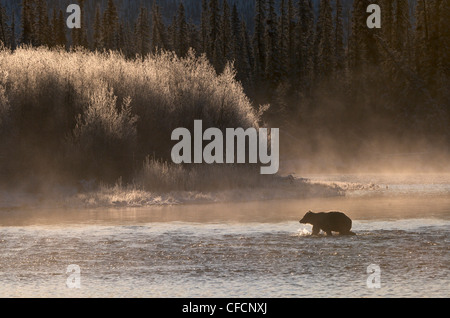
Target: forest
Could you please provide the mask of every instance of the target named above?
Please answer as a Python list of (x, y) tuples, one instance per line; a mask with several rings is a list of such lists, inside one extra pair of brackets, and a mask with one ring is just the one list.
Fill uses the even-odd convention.
[[(18, 174), (47, 173), (50, 166), (63, 171), (83, 171), (80, 177), (113, 180), (121, 176), (131, 181), (138, 166), (153, 164), (163, 168), (167, 160), (170, 129), (202, 117), (211, 127), (280, 127), (281, 160), (309, 161), (306, 167), (322, 171), (347, 170), (361, 166), (376, 168), (404, 154), (420, 154), (427, 165), (439, 168), (446, 165), (445, 157), (450, 149), (450, 26), (450, 1), (366, 0), (261, 0), (249, 1), (213, 0), (191, 1), (142, 1), (139, 8), (136, 1), (77, 1), (82, 10), (82, 28), (70, 30), (66, 27), (65, 1), (25, 0), (5, 3), (0, 9), (0, 40), (2, 47), (0, 58), (0, 157), (2, 174), (14, 179)], [(366, 7), (372, 3), (380, 4), (382, 14), (382, 29), (368, 29)]]

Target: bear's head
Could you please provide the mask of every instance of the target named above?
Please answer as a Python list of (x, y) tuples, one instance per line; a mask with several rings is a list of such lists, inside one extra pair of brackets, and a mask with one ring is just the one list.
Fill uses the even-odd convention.
[(303, 218), (299, 221), (302, 225), (303, 224), (311, 223), (313, 218), (314, 214), (312, 211), (308, 211), (310, 212), (307, 212)]

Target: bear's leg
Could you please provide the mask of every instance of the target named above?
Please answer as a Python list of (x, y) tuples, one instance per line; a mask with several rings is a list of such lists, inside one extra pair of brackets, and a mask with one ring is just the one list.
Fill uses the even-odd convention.
[(316, 226), (313, 226), (312, 231), (312, 235), (318, 235), (320, 231), (320, 227)]

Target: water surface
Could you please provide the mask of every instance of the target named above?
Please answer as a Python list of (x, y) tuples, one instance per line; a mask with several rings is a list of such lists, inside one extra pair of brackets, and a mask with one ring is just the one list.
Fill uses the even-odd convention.
[[(0, 297), (290, 297), (450, 297), (449, 267), (450, 263), (450, 196), (446, 194), (410, 195), (386, 195), (385, 189), (368, 194), (355, 193), (344, 197), (320, 199), (299, 199), (259, 202), (200, 204), (132, 209), (4, 209), (0, 211)], [(309, 210), (319, 211), (336, 210), (345, 211), (353, 220), (353, 230), (358, 236), (344, 237), (310, 236), (311, 226), (298, 224), (298, 220)], [(81, 270), (80, 276), (81, 288), (72, 290), (65, 285), (69, 274), (65, 271), (70, 264), (77, 264)], [(372, 264), (379, 266), (381, 273), (381, 289), (367, 288), (367, 267)], [(435, 183), (423, 186), (436, 187)]]

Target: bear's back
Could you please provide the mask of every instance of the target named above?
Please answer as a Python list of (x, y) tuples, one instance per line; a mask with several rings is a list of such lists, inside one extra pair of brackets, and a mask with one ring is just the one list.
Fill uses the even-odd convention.
[(351, 219), (342, 212), (333, 211), (331, 212), (320, 212), (315, 214), (315, 220), (317, 224), (325, 231), (329, 230), (339, 232), (346, 232), (350, 230), (352, 225)]

